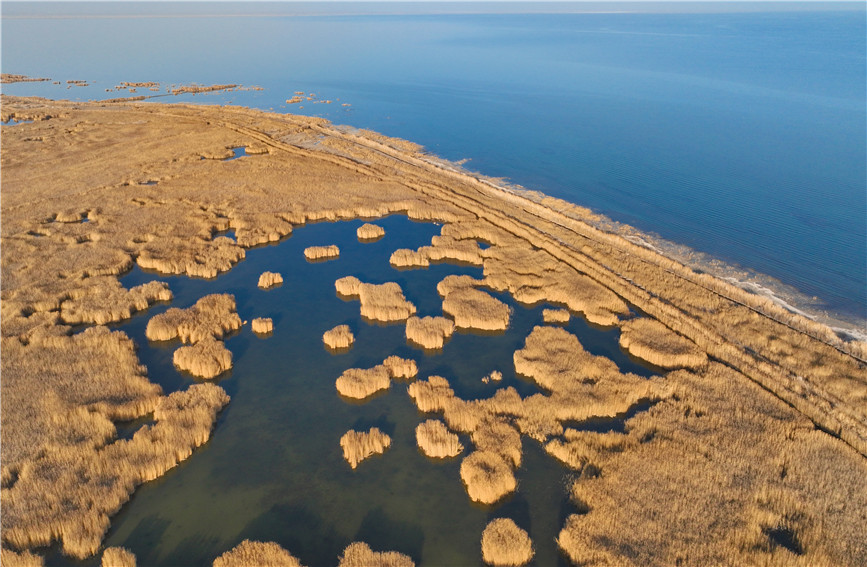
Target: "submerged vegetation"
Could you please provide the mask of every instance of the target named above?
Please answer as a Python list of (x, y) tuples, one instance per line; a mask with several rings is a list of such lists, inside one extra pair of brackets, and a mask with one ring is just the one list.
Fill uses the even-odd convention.
[[(127, 334), (106, 327), (173, 296), (163, 283), (123, 289), (116, 277), (133, 267), (210, 279), (233, 268), (253, 246), (280, 240), (307, 222), (383, 217), (393, 213), (442, 224), (429, 246), (389, 249), (391, 266), (435, 270), (441, 261), (473, 266), (477, 276), (447, 275), (437, 285), (443, 311), (417, 315), (412, 286), (366, 283), (344, 270), (334, 284), (339, 298), (359, 301), (366, 322), (405, 323), (405, 337), (427, 357), (458, 342), (453, 332), (503, 332), (520, 317), (508, 302), (543, 307), (543, 321), (516, 345), (510, 368), (490, 362), (471, 378), (478, 389), (462, 389), (468, 380), (443, 364), (416, 377), (422, 364), (387, 353), (330, 375), (340, 396), (366, 402), (397, 379), (411, 380), (405, 392), (421, 413), (415, 441), (426, 456), (445, 458), (464, 454), (454, 481), (463, 483), (469, 500), (493, 507), (521, 488), (516, 471), (531, 460), (524, 452), (531, 443), (571, 471), (567, 491), (571, 507), (556, 539), (560, 550), (575, 564), (865, 564), (863, 494), (867, 493), (867, 375), (864, 343), (842, 341), (830, 329), (597, 226), (600, 219), (582, 208), (539, 194), (504, 187), (442, 165), (401, 140), (335, 129), (323, 120), (228, 108), (122, 103), (98, 105), (3, 97), (2, 119), (34, 120), (4, 131), (2, 234), (2, 564), (41, 564), (42, 547), (58, 543), (65, 554), (81, 559), (97, 554), (110, 522), (138, 485), (163, 475), (209, 439), (219, 411), (230, 401), (224, 390), (213, 383), (194, 383), (167, 395), (149, 379)], [(231, 369), (232, 353), (223, 341), (243, 326), (233, 296), (205, 295), (187, 309), (170, 308), (148, 320), (147, 340), (181, 342), (172, 359), (180, 369), (211, 378)], [(501, 517), (482, 533), (482, 558), (492, 565), (519, 565), (534, 557), (529, 534)], [(574, 328), (581, 319), (613, 333), (629, 353), (652, 364), (660, 375), (647, 378), (628, 372), (583, 344)], [(347, 432), (339, 442), (350, 468), (398, 443), (401, 433), (364, 423)], [(278, 545), (246, 541), (216, 560), (214, 565), (299, 564)], [(411, 557), (354, 543), (345, 548), (340, 565), (412, 565)], [(321, 336), (329, 348), (349, 348), (355, 338), (345, 324)], [(356, 233), (371, 248), (386, 244), (392, 233), (366, 228)], [(226, 163), (213, 158), (239, 146), (256, 148), (251, 157)], [(150, 416), (154, 418), (122, 439), (115, 423)], [(265, 271), (258, 285), (267, 290), (283, 278)], [(342, 267), (340, 259), (308, 269)], [(307, 257), (331, 258), (331, 247)], [(252, 187), (239, 196), (238, 178)], [(404, 396), (403, 386), (382, 397)], [(232, 229), (236, 239), (214, 235)]]

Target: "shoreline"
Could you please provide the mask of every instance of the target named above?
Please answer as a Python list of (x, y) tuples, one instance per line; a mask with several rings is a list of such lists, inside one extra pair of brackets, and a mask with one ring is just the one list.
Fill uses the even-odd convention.
[[(242, 107), (146, 103), (80, 103), (3, 96), (2, 119), (34, 120), (4, 132), (3, 260), (3, 444), (4, 544), (27, 550), (62, 540), (65, 554), (86, 558), (96, 552), (111, 520), (139, 484), (157, 478), (207, 441), (219, 410), (230, 401), (217, 385), (162, 396), (147, 379), (125, 334), (106, 330), (105, 321), (121, 321), (163, 299), (165, 289), (124, 289), (117, 279), (136, 265), (171, 274), (213, 279), (245, 259), (245, 249), (279, 242), (305, 223), (405, 215), (411, 220), (438, 223), (442, 231), (429, 245), (400, 255), (411, 263), (468, 261), (484, 269), (482, 279), (450, 275), (437, 286), (444, 303), (481, 311), (487, 291), (509, 293), (518, 304), (558, 306), (596, 326), (629, 334), (625, 350), (671, 372), (650, 380), (620, 373), (604, 357), (564, 358), (564, 353), (583, 353), (577, 338), (561, 329), (537, 326), (514, 357), (516, 371), (538, 383), (542, 392), (524, 399), (504, 389), (488, 400), (459, 400), (444, 377), (419, 377), (410, 393), (421, 411), (441, 410), (450, 429), (475, 436), (493, 418), (542, 445), (545, 451), (578, 472), (571, 495), (582, 510), (580, 491), (623, 491), (616, 474), (581, 478), (584, 467), (629, 471), (626, 479), (683, 461), (678, 450), (700, 455), (716, 450), (732, 470), (753, 467), (769, 482), (777, 475), (775, 454), (793, 467), (823, 463), (857, 491), (867, 454), (867, 419), (861, 401), (867, 390), (867, 343), (844, 341), (826, 326), (792, 312), (776, 302), (674, 259), (652, 238), (577, 205), (476, 174), (431, 155), (414, 143), (303, 116), (278, 114)], [(172, 438), (171, 456), (137, 469), (138, 456), (113, 439), (114, 425), (155, 411), (155, 431), (172, 431), (198, 405), (195, 436)], [(618, 415), (644, 398), (657, 402), (652, 412), (643, 412), (623, 435), (603, 442), (569, 428), (593, 416)], [(568, 521), (557, 543), (575, 562), (586, 560), (587, 529), (605, 529), (605, 499)], [(804, 485), (785, 486), (765, 497), (775, 510), (794, 499), (818, 522), (831, 495), (805, 475)], [(70, 451), (99, 470), (119, 466), (119, 477), (81, 486), (77, 472), (67, 470)], [(234, 299), (225, 298), (227, 315), (194, 311), (174, 314), (207, 327), (234, 313)], [(96, 508), (77, 505), (63, 490), (85, 499), (107, 481), (116, 492)], [(74, 445), (46, 425), (67, 411)], [(765, 481), (725, 497), (746, 507)], [(36, 386), (56, 393), (67, 405), (56, 406), (31, 392)], [(40, 509), (46, 497), (62, 501), (54, 517)], [(667, 489), (675, 491), (695, 470), (685, 467)], [(716, 548), (693, 558), (733, 557)], [(72, 319), (90, 326), (83, 333), (71, 334)], [(759, 452), (764, 460), (754, 466), (745, 448)], [(708, 475), (708, 502), (720, 496)], [(128, 447), (139, 449), (146, 437), (137, 433)], [(635, 484), (637, 490), (654, 491), (647, 478)], [(230, 159), (231, 149), (246, 148), (243, 159)], [(728, 511), (733, 519), (753, 512), (739, 508)], [(748, 399), (762, 408), (741, 414)], [(689, 416), (710, 418), (682, 428)], [(765, 553), (753, 543), (741, 554)], [(735, 544), (708, 538), (710, 547)], [(77, 380), (89, 363), (89, 380)], [(218, 235), (234, 229), (235, 240)]]

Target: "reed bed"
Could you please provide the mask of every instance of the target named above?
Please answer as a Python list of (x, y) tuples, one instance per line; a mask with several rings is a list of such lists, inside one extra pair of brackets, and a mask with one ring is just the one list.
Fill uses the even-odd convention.
[(88, 323), (102, 325), (129, 319), (133, 313), (145, 310), (157, 301), (170, 301), (173, 296), (166, 283), (155, 281), (140, 285), (127, 290), (114, 278), (107, 276), (93, 279), (95, 284), (89, 288), (87, 294), (70, 298), (61, 304), (61, 318), (65, 323), (74, 325)]
[(166, 274), (184, 274), (191, 277), (212, 278), (231, 269), (235, 264), (245, 258), (245, 250), (229, 238), (220, 238), (212, 240), (202, 238), (200, 242), (191, 241), (187, 239), (170, 237), (148, 242), (138, 254), (136, 261), (141, 268), (153, 270)]
[(344, 551), (339, 560), (338, 567), (414, 567), (414, 563), (410, 557), (395, 551), (375, 552), (365, 543), (360, 542), (352, 542)]
[(219, 339), (226, 333), (240, 329), (242, 323), (240, 317), (235, 311), (236, 306), (234, 296), (227, 294), (212, 294), (201, 298), (194, 305), (187, 309), (171, 308), (164, 313), (151, 318), (146, 329), (146, 337), (151, 340), (164, 341), (177, 338), (184, 343), (195, 343), (207, 337)]
[(564, 309), (543, 309), (543, 321), (547, 324), (565, 324), (569, 322), (570, 318), (570, 314), (568, 310)]
[(264, 271), (260, 276), (258, 282), (258, 287), (264, 289), (269, 289), (283, 283), (283, 278), (281, 274), (276, 272)]
[(411, 379), (417, 374), (417, 366), (415, 361), (411, 359), (405, 359), (395, 356), (390, 356), (383, 361), (383, 363), (372, 368), (366, 369), (351, 368), (343, 372), (336, 382), (336, 387), (339, 393), (346, 397), (356, 399), (364, 399), (382, 390), (390, 388), (392, 379)]
[(441, 421), (432, 419), (419, 424), (416, 428), (416, 438), (418, 446), (426, 456), (433, 458), (444, 458), (455, 457), (463, 452), (464, 446), (461, 444), (457, 435), (449, 431)]
[(487, 564), (499, 567), (519, 567), (525, 565), (531, 561), (534, 555), (532, 542), (526, 531), (520, 528), (509, 518), (497, 518), (488, 523), (482, 534), (481, 543), (483, 561)]
[(344, 459), (349, 463), (352, 469), (356, 468), (360, 462), (376, 454), (382, 454), (391, 446), (391, 439), (392, 438), (375, 427), (366, 432), (359, 432), (354, 430), (350, 430), (341, 437), (340, 444), (343, 450)]
[(455, 328), (455, 323), (450, 319), (443, 317), (436, 317), (430, 316), (418, 318), (414, 316), (407, 319), (406, 328), (406, 337), (409, 342), (429, 350), (441, 349), (444, 345), (445, 341), (452, 336)]
[(334, 285), (339, 296), (351, 298), (359, 298), (362, 317), (371, 320), (383, 322), (389, 322), (404, 321), (416, 312), (416, 308), (411, 302), (407, 301), (399, 285), (393, 282), (389, 282), (382, 284), (372, 284), (364, 283), (353, 276), (347, 276), (337, 280)]
[(460, 474), (470, 499), (476, 502), (488, 505), (494, 504), (508, 494), (512, 493), (517, 487), (517, 482), (509, 464), (496, 452), (476, 450), (462, 460)]
[(661, 323), (655, 320), (647, 318), (637, 318), (626, 322), (621, 326), (620, 345), (631, 354), (656, 366), (663, 368), (697, 368), (705, 366), (708, 362), (708, 357), (696, 344), (682, 336), (670, 330)]
[(500, 382), (503, 377), (502, 372), (498, 371), (499, 370), (494, 370), (487, 375), (482, 378), (482, 382), (486, 384), (493, 382)]
[(445, 236), (433, 236), (431, 245), (422, 247), (417, 250), (401, 249), (396, 250), (390, 257), (390, 265), (401, 268), (426, 267), (433, 262), (452, 261), (472, 265), (481, 266), (483, 262), (483, 253), (476, 240), (458, 240)]
[(304, 252), (305, 259), (309, 261), (330, 260), (339, 257), (340, 253), (339, 247), (335, 245), (329, 245), (327, 246), (312, 246), (305, 249)]
[(448, 293), (443, 300), (443, 312), (453, 316), (456, 328), (467, 329), (474, 329), (484, 331), (503, 331), (508, 328), (511, 316), (511, 308), (507, 305), (484, 291), (472, 288), (463, 288)]
[(27, 550), (19, 552), (9, 549), (5, 546), (0, 549), (0, 563), (4, 567), (44, 567), (44, 559), (41, 555), (35, 554)]
[(192, 345), (179, 347), (173, 354), (173, 363), (178, 368), (200, 378), (209, 379), (213, 378), (232, 368), (232, 353), (225, 346), (223, 342), (208, 336)]
[(324, 343), (328, 349), (337, 350), (349, 349), (353, 345), (355, 338), (349, 326), (344, 324), (345, 325), (339, 325), (325, 332), (322, 338)]
[(251, 323), (252, 331), (257, 334), (263, 334), (261, 335), (269, 334), (273, 332), (273, 320), (270, 318), (254, 318)]
[(521, 433), (502, 419), (485, 419), (473, 430), (471, 438), (477, 450), (497, 453), (514, 467), (520, 467), (522, 455)]
[(279, 545), (273, 542), (263, 542), (246, 539), (235, 547), (216, 558), (213, 563), (213, 567), (302, 567), (300, 561)]
[(373, 241), (382, 238), (385, 234), (385, 230), (379, 225), (369, 223), (365, 223), (356, 230), (358, 240), (363, 241)]
[(136, 567), (137, 563), (135, 555), (128, 549), (121, 547), (109, 547), (104, 550), (101, 560), (101, 567)]

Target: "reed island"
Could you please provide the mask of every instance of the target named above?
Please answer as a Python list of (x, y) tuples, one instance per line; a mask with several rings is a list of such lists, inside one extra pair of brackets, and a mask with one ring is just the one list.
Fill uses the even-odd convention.
[[(384, 390), (400, 388), (419, 414), (415, 438), (425, 459), (458, 461), (467, 505), (489, 506), (491, 519), (469, 564), (522, 565), (534, 558), (533, 534), (496, 507), (516, 492), (525, 447), (533, 443), (570, 472), (570, 505), (555, 543), (569, 563), (585, 565), (867, 565), (867, 344), (840, 339), (833, 331), (770, 301), (663, 255), (622, 232), (610, 231), (592, 211), (542, 194), (502, 185), (431, 156), (410, 142), (329, 124), (326, 120), (239, 108), (118, 101), (83, 103), (3, 96), (2, 121), (26, 122), (2, 128), (2, 181), (2, 564), (41, 565), (48, 545), (73, 558), (103, 557), (103, 564), (135, 565), (134, 554), (102, 543), (113, 519), (137, 489), (202, 451), (230, 397), (212, 379), (232, 370), (233, 358), (223, 336), (253, 330), (273, 341), (271, 320), (241, 321), (231, 294), (205, 296), (187, 310), (173, 307), (148, 321), (148, 341), (178, 340), (175, 366), (201, 378), (188, 388), (168, 394), (150, 380), (128, 335), (107, 326), (173, 300), (170, 288), (158, 282), (127, 289), (117, 279), (136, 265), (160, 273), (210, 279), (232, 270), (252, 247), (282, 241), (308, 222), (365, 219), (357, 239), (370, 243), (384, 236), (376, 220), (394, 214), (442, 225), (438, 235), (420, 249), (395, 248), (390, 263), (397, 269), (423, 269), (437, 262), (480, 266), (482, 277), (451, 275), (439, 282), (442, 314), (419, 314), (397, 282), (373, 283), (348, 272), (334, 282), (334, 294), (356, 305), (365, 321), (403, 325), (408, 343), (425, 351), (440, 349), (459, 332), (500, 333), (516, 314), (501, 300), (506, 294), (522, 305), (546, 305), (545, 323), (533, 328), (508, 362), (537, 392), (528, 396), (505, 384), (488, 397), (467, 400), (454, 392), (455, 376), (419, 374), (414, 360), (394, 356), (334, 376), (335, 395), (360, 405)], [(590, 353), (564, 325), (574, 317), (618, 332), (621, 348), (657, 369), (651, 379), (624, 372), (608, 358)], [(353, 475), (395, 451), (385, 430), (350, 430), (333, 448)], [(212, 561), (214, 565), (301, 565), (296, 552), (271, 542), (244, 540)], [(333, 561), (342, 565), (412, 565), (408, 556), (357, 540)], [(356, 328), (337, 326), (316, 340), (337, 354), (354, 348)], [(580, 426), (589, 420), (628, 415), (623, 430), (599, 432)], [(310, 262), (337, 262), (338, 247), (326, 242), (305, 252)], [(120, 438), (116, 424), (148, 416), (153, 422)], [(261, 273), (262, 290), (281, 285), (280, 273)], [(246, 148), (245, 158), (229, 160), (233, 148)], [(501, 373), (485, 378), (498, 385)]]

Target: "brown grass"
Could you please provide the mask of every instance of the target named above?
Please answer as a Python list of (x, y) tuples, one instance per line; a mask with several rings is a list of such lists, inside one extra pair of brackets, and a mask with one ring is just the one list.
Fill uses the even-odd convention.
[(564, 309), (543, 309), (543, 321), (547, 324), (565, 324), (569, 322), (570, 318), (570, 314), (568, 310)]
[(279, 285), (283, 283), (283, 278), (281, 274), (273, 272), (267, 271), (261, 274), (258, 281), (258, 287), (264, 289), (269, 289), (275, 286)]
[(101, 567), (136, 567), (137, 563), (135, 555), (127, 549), (122, 547), (109, 547), (104, 550), (101, 561)]
[(455, 326), (454, 322), (450, 319), (442, 317), (411, 317), (407, 319), (406, 328), (406, 336), (408, 341), (425, 349), (438, 349), (442, 348), (446, 340), (453, 334)]
[(328, 349), (336, 350), (347, 349), (351, 347), (355, 339), (353, 333), (348, 325), (339, 325), (323, 333), (323, 341)]
[(251, 323), (252, 329), (254, 333), (261, 334), (267, 334), (272, 333), (273, 329), (273, 320), (270, 318), (254, 318)]
[(349, 463), (352, 469), (356, 468), (360, 462), (376, 454), (382, 454), (391, 446), (391, 438), (386, 434), (375, 427), (366, 432), (359, 432), (354, 430), (350, 430), (341, 437), (340, 444), (343, 450), (344, 459)]
[(272, 542), (262, 542), (246, 539), (235, 547), (215, 559), (212, 567), (301, 567), (300, 561), (276, 543)]
[(365, 223), (357, 229), (357, 238), (361, 241), (372, 241), (384, 237), (385, 231), (381, 226), (369, 223)]
[(416, 438), (418, 446), (426, 456), (434, 458), (445, 458), (457, 456), (463, 452), (464, 448), (457, 435), (449, 431), (441, 421), (437, 420), (427, 420), (416, 427)]
[(670, 330), (656, 320), (645, 318), (637, 318), (624, 323), (621, 328), (620, 345), (631, 354), (659, 367), (666, 368), (697, 368), (705, 366), (708, 361), (707, 355), (693, 342)]
[(335, 245), (329, 245), (327, 246), (312, 246), (305, 249), (304, 254), (306, 260), (310, 261), (327, 260), (339, 257), (340, 253), (339, 247)]
[(359, 297), (362, 317), (371, 320), (385, 322), (403, 321), (416, 312), (415, 306), (406, 299), (399, 285), (393, 282), (389, 282), (382, 284), (372, 284), (364, 283), (353, 276), (347, 276), (336, 280), (335, 287), (338, 295), (350, 298)]
[(340, 558), (338, 567), (414, 567), (414, 563), (410, 557), (395, 551), (379, 552), (374, 552), (366, 543), (360, 542), (352, 542), (344, 551)]
[(488, 505), (493, 504), (517, 488), (517, 483), (511, 467), (498, 453), (487, 451), (475, 451), (462, 460), (460, 470), (461, 476), (469, 496), (473, 501)]
[(484, 562), (490, 565), (508, 567), (516, 567), (525, 565), (531, 561), (534, 555), (532, 543), (527, 532), (520, 528), (510, 518), (498, 518), (491, 521), (483, 531), (481, 540), (482, 556)]

